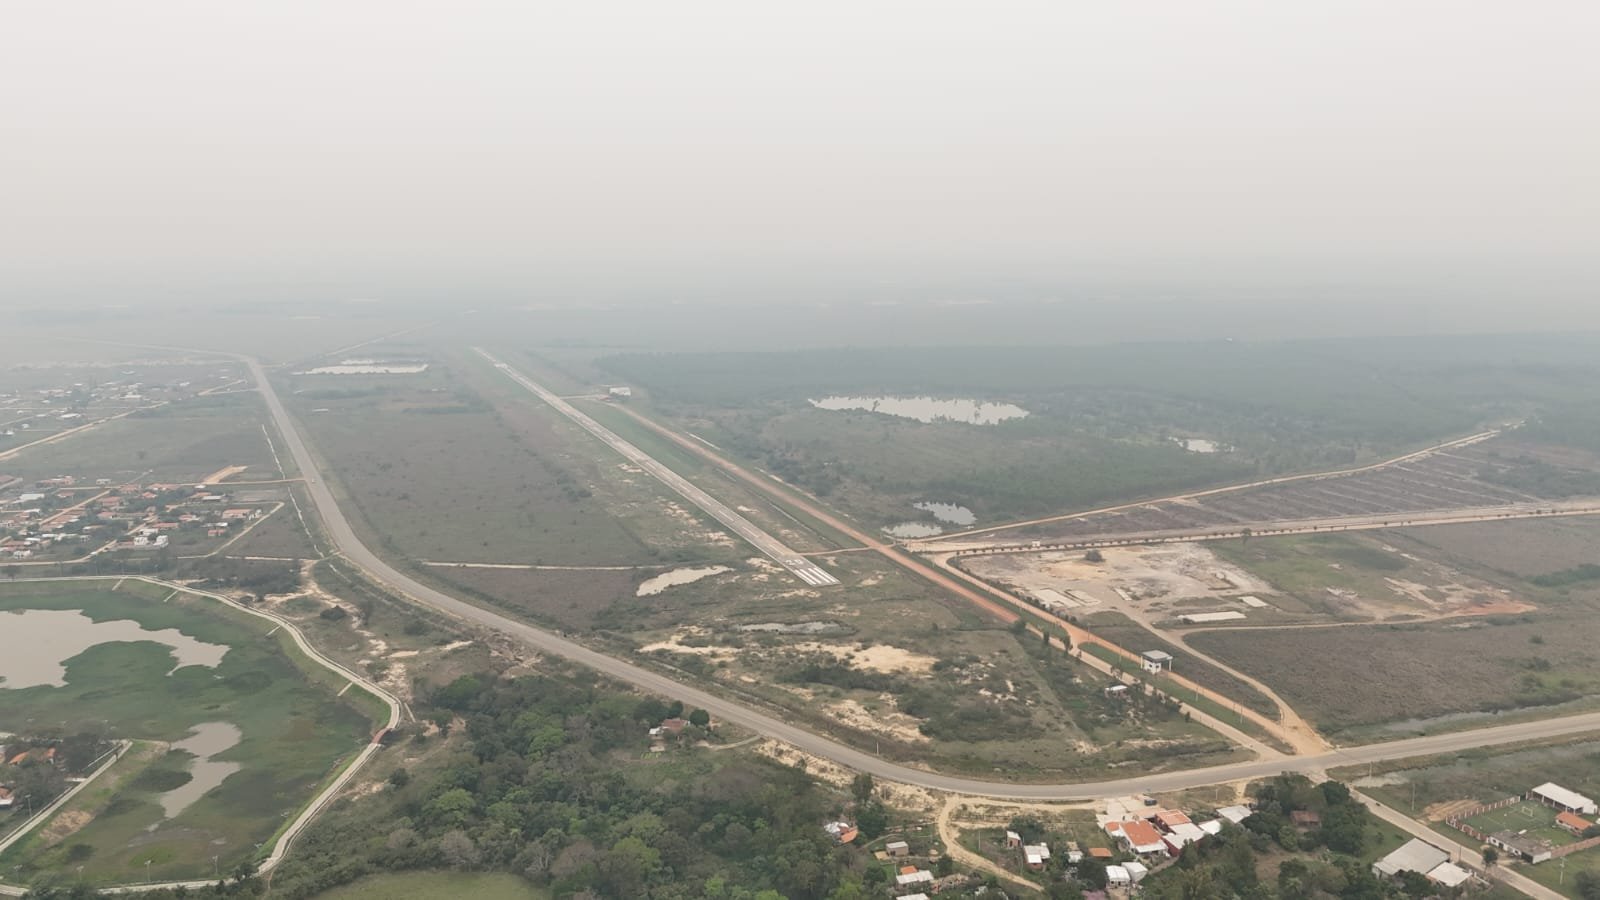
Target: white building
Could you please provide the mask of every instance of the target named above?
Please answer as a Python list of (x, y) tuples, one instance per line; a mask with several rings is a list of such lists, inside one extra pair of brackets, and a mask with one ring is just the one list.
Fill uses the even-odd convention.
[(924, 870), (918, 870), (911, 873), (900, 874), (896, 876), (896, 881), (897, 887), (907, 887), (920, 884), (931, 884), (935, 879), (931, 872)]
[(1530, 793), (1534, 798), (1547, 805), (1569, 812), (1592, 815), (1596, 814), (1597, 808), (1595, 801), (1587, 797), (1552, 783), (1547, 782), (1532, 789)]
[(1141, 862), (1135, 861), (1130, 861), (1121, 865), (1128, 873), (1132, 882), (1136, 884), (1142, 881), (1145, 876), (1149, 874), (1149, 870), (1147, 866)]
[(1143, 669), (1156, 675), (1165, 670), (1171, 670), (1173, 666), (1173, 658), (1168, 652), (1157, 650), (1148, 650), (1141, 653), (1141, 661)]
[(1466, 883), (1473, 877), (1471, 872), (1453, 863), (1445, 862), (1427, 873), (1426, 877), (1430, 880), (1445, 887), (1454, 888)]
[(1253, 814), (1253, 810), (1245, 806), (1239, 805), (1220, 808), (1216, 811), (1218, 816), (1234, 824), (1240, 824), (1248, 817)]
[(1401, 871), (1410, 871), (1425, 875), (1451, 859), (1447, 852), (1420, 839), (1413, 839), (1373, 864), (1372, 869), (1374, 876), (1381, 879), (1394, 877)]
[(1131, 875), (1125, 866), (1118, 865), (1109, 865), (1104, 868), (1108, 886), (1126, 886), (1131, 885), (1132, 881)]

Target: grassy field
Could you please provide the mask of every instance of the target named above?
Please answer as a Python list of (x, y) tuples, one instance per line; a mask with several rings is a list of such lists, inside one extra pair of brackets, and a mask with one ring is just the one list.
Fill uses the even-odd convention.
[(1361, 733), (1370, 738), (1396, 737), (1456, 721), (1469, 724), (1472, 718), (1459, 715), (1590, 703), (1600, 684), (1594, 668), (1595, 650), (1591, 627), (1585, 619), (1548, 616), (1482, 620), (1441, 624), (1233, 630), (1194, 633), (1189, 639), (1194, 647), (1264, 681), (1326, 733), (1340, 734), (1366, 726), (1396, 726), (1391, 728), (1369, 728)]
[(507, 874), (422, 871), (369, 876), (351, 884), (315, 895), (314, 900), (391, 900), (403, 897), (409, 900), (458, 900), (465, 897), (474, 900), (544, 900), (550, 896), (548, 892), (535, 888), (516, 876)]
[(1519, 577), (1529, 577), (1561, 571), (1600, 558), (1600, 520), (1585, 517), (1425, 527), (1408, 530), (1407, 535), (1417, 541), (1435, 547), (1448, 554), (1474, 560), (1485, 566)]
[(62, 869), (69, 861), (95, 883), (136, 880), (147, 876), (158, 878), (200, 877), (210, 873), (214, 855), (224, 867), (249, 858), (346, 758), (367, 741), (382, 706), (358, 689), (334, 699), (345, 682), (299, 654), (283, 634), (266, 637), (271, 625), (206, 599), (129, 581), (113, 591), (111, 581), (0, 585), (0, 610), (37, 609), (81, 610), (95, 620), (130, 619), (149, 629), (174, 628), (193, 638), (230, 647), (215, 670), (190, 665), (173, 671), (170, 650), (150, 642), (99, 644), (67, 661), (66, 686), (0, 690), (0, 726), (12, 731), (58, 728), (66, 732), (103, 727), (113, 736), (156, 742), (180, 741), (200, 723), (225, 722), (240, 729), (240, 742), (215, 758), (243, 767), (169, 821), (157, 801), (163, 792), (188, 779), (186, 755), (180, 751), (161, 755), (107, 799), (88, 791), (82, 802), (99, 813), (76, 829), (60, 829), (51, 838), (31, 836), (0, 857), (0, 867), (23, 878)]
[(5, 472), (30, 480), (68, 474), (90, 479), (106, 477), (115, 481), (196, 482), (226, 465), (249, 465), (245, 478), (278, 476), (261, 427), (264, 411), (253, 394), (234, 394), (196, 399), (111, 421), (54, 443), (26, 450), (4, 463)]
[[(295, 378), (288, 385), (297, 394), (291, 400), (313, 443), (371, 530), (398, 554), (415, 558), (470, 561), (586, 564), (624, 564), (651, 561), (651, 548), (640, 536), (645, 526), (617, 518), (608, 503), (620, 480), (614, 466), (572, 445), (559, 424), (529, 408), (493, 405), (451, 369), (437, 365), (421, 375)], [(634, 518), (651, 520), (664, 532), (672, 530), (663, 511), (640, 508)], [(636, 497), (634, 502), (645, 508), (653, 497)]]
[(629, 603), (639, 583), (655, 571), (489, 569), (483, 568), (429, 568), (433, 578), (457, 589), (467, 591), (530, 620), (570, 630), (587, 630), (598, 626), (615, 627), (617, 623), (611, 612), (620, 605)]

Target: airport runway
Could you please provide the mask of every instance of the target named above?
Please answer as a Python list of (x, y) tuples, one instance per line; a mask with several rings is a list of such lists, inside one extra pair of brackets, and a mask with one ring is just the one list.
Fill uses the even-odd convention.
[(714, 694), (446, 594), (421, 583), (386, 563), (358, 540), (296, 428), (258, 363), (249, 363), (270, 412), (304, 479), (330, 539), (341, 553), (380, 582), (419, 603), (471, 623), (505, 633), (536, 650), (563, 658), (648, 691), (706, 709), (714, 716), (854, 770), (892, 781), (971, 796), (1029, 800), (1087, 800), (1145, 792), (1164, 792), (1268, 776), (1284, 771), (1313, 772), (1339, 766), (1463, 751), (1468, 749), (1600, 731), (1600, 712), (1334, 750), (1320, 755), (1253, 761), (1106, 781), (1071, 784), (1008, 783), (949, 775), (891, 762), (824, 737), (739, 701)]
[(778, 563), (810, 587), (838, 585), (838, 580), (815, 563), (789, 548), (729, 507), (557, 396), (481, 348), (473, 348), (476, 352), (517, 383), (656, 478)]

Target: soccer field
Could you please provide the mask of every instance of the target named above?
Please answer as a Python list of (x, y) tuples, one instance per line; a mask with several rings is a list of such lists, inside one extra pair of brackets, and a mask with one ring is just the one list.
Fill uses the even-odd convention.
[(1545, 840), (1557, 847), (1573, 841), (1573, 836), (1555, 824), (1556, 810), (1534, 801), (1523, 801), (1503, 808), (1479, 814), (1465, 820), (1466, 824), (1490, 834), (1501, 831), (1525, 832), (1528, 836)]

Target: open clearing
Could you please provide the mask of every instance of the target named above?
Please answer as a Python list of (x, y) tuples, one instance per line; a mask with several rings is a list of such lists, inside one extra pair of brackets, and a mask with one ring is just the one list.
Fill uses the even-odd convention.
[(1165, 545), (1107, 548), (1101, 552), (1102, 562), (1089, 562), (1081, 552), (1049, 552), (960, 558), (960, 567), (985, 580), (1004, 585), (1061, 615), (1082, 616), (1102, 612), (1120, 612), (1147, 622), (1179, 613), (1216, 609), (1250, 613), (1240, 596), (1269, 597), (1276, 590), (1271, 583), (1219, 558), (1203, 544), (1170, 544)]
[(424, 871), (369, 876), (356, 882), (315, 895), (314, 900), (391, 900), (402, 897), (412, 900), (460, 900), (465, 897), (474, 900), (544, 900), (550, 896), (548, 892), (537, 889), (514, 875), (493, 873), (433, 872)]
[[(0, 860), (0, 867), (22, 879), (82, 865), (84, 877), (96, 883), (209, 876), (216, 855), (224, 869), (249, 858), (282, 827), (284, 817), (311, 799), (318, 785), (368, 741), (376, 723), (387, 717), (376, 699), (355, 688), (336, 698), (347, 682), (301, 655), (282, 631), (268, 638), (269, 624), (204, 598), (130, 580), (114, 591), (109, 581), (0, 584), (0, 609), (81, 610), (96, 621), (128, 619), (148, 630), (175, 629), (198, 641), (229, 647), (216, 666), (190, 665), (175, 669), (171, 649), (148, 641), (100, 643), (66, 660), (66, 685), (0, 690), (0, 730), (18, 732), (56, 728), (68, 733), (104, 726), (110, 736), (173, 745), (195, 735), (215, 737), (195, 754), (165, 749), (110, 798), (77, 797), (57, 819), (75, 822), (75, 829), (52, 825), (14, 846)], [(226, 776), (170, 819), (163, 811), (171, 792), (203, 777), (195, 756), (228, 766), (211, 771)], [(80, 802), (95, 805), (90, 816), (78, 811)]]

